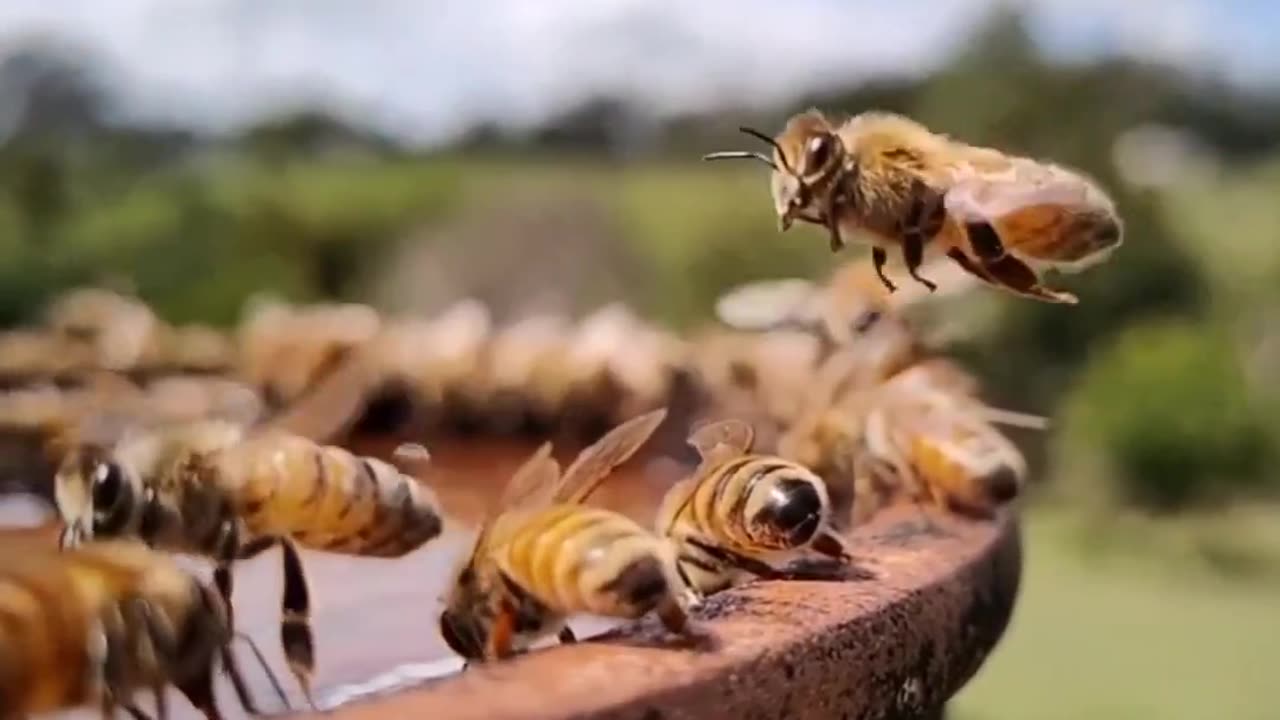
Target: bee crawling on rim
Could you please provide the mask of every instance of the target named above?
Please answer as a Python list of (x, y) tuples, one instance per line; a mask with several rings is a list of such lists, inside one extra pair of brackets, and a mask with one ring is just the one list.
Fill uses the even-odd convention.
[(1075, 295), (1042, 285), (1042, 270), (1076, 273), (1105, 260), (1122, 242), (1122, 223), (1110, 198), (1095, 183), (1075, 170), (950, 139), (902, 115), (875, 111), (861, 113), (836, 126), (815, 109), (791, 117), (777, 138), (747, 127), (739, 129), (772, 145), (772, 157), (756, 152), (735, 151), (711, 153), (703, 159), (750, 158), (771, 166), (771, 193), (783, 232), (797, 219), (826, 227), (833, 253), (861, 233), (870, 238), (872, 258), (882, 283), (892, 291), (896, 287), (883, 272), (890, 248), (899, 248), (909, 276), (932, 291), (938, 285), (918, 272), (926, 257), (944, 255), (984, 282), (1030, 298), (1053, 303), (1076, 304)]
[(562, 643), (577, 639), (565, 621), (568, 615), (579, 612), (634, 620), (655, 609), (667, 631), (686, 636), (693, 634), (687, 613), (700, 600), (680, 571), (672, 544), (618, 512), (582, 505), (589, 495), (617, 467), (626, 462), (651, 435), (666, 416), (663, 408), (622, 423), (581, 452), (562, 475), (547, 442), (516, 471), (501, 497), (483, 521), (471, 552), (459, 569), (438, 624), (445, 643), (470, 663), (506, 658), (545, 637), (557, 635)]
[(17, 720), (37, 714), (83, 706), (99, 708), (103, 718), (114, 718), (120, 708), (137, 720), (150, 718), (135, 702), (137, 693), (151, 691), (159, 720), (168, 720), (167, 686), (174, 686), (209, 720), (222, 718), (213, 688), (217, 663), (228, 677), (243, 709), (251, 715), (262, 715), (248, 689), (230, 646), (239, 637), (253, 650), (286, 709), (289, 701), (252, 640), (232, 630), (228, 609), (217, 592), (180, 568), (173, 558), (133, 541), (103, 541), (64, 553), (28, 540), (10, 539), (0, 544), (0, 695), (0, 719)]
[(803, 465), (777, 456), (750, 453), (755, 432), (749, 424), (738, 420), (723, 420), (704, 424), (691, 433), (689, 441), (701, 454), (701, 463), (691, 475), (673, 485), (662, 500), (656, 519), (657, 534), (671, 538), (679, 549), (680, 568), (702, 595), (724, 590), (745, 573), (767, 579), (800, 579), (807, 574), (775, 567), (771, 562), (806, 552), (817, 553), (836, 562), (836, 568), (817, 573), (817, 577), (838, 577), (853, 560), (844, 538), (832, 529), (832, 509), (824, 480)]
[(279, 545), (282, 555), (281, 641), (288, 664), (310, 702), (315, 653), (309, 618), (310, 594), (298, 546), (355, 556), (392, 558), (403, 556), (439, 536), (443, 528), (442, 511), (434, 492), (409, 472), (424, 463), (425, 448), (409, 444), (397, 450), (394, 464), (317, 442), (312, 437), (329, 434), (358, 404), (367, 370), (353, 364), (335, 372), (314, 395), (264, 424), (246, 428), (243, 423), (213, 420), (126, 429), (106, 443), (79, 436), (65, 453), (55, 477), (55, 501), (64, 526), (60, 542), (65, 549), (99, 538), (137, 538), (158, 549), (193, 554), (214, 561), (214, 582), (230, 608), (233, 564)]

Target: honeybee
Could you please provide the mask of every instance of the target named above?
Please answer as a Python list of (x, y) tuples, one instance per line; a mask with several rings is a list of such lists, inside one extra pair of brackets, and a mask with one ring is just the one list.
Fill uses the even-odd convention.
[(242, 376), (253, 385), (262, 389), (271, 404), (284, 404), (302, 395), (333, 368), (338, 366), (358, 348), (365, 347), (377, 337), (382, 327), (382, 320), (372, 308), (356, 304), (319, 304), (297, 308), (273, 299), (259, 299), (248, 304), (238, 334)]
[[(234, 636), (244, 639), (262, 660), (249, 637), (233, 632), (227, 609), (217, 592), (181, 569), (172, 558), (132, 541), (107, 541), (64, 553), (30, 540), (10, 539), (0, 546), (0, 672), (0, 718), (17, 720), (35, 714), (82, 706), (98, 707), (107, 719), (120, 707), (136, 719), (149, 717), (137, 707), (136, 694), (148, 690), (154, 694), (157, 715), (163, 720), (168, 716), (165, 690), (172, 684), (208, 719), (221, 718), (214, 691), (215, 664), (220, 663), (246, 713), (260, 715), (230, 647)], [(287, 707), (288, 701), (264, 661), (263, 666)]]
[(778, 444), (780, 454), (810, 465), (827, 477), (845, 480), (853, 494), (852, 518), (856, 524), (895, 499), (906, 498), (984, 517), (1017, 496), (1025, 482), (1026, 466), (1022, 453), (997, 427), (1003, 425), (1043, 430), (1047, 425), (1043, 417), (990, 407), (979, 399), (976, 378), (944, 358), (923, 358), (879, 383), (840, 385), (838, 370), (814, 384), (817, 389), (805, 416), (784, 433)]
[(84, 287), (74, 289), (62, 294), (51, 303), (46, 312), (47, 325), (54, 333), (71, 341), (84, 343), (91, 348), (98, 367), (117, 371), (131, 369), (139, 365), (147, 353), (152, 351), (156, 335), (163, 324), (150, 308), (139, 299), (103, 288)]
[(689, 441), (699, 452), (702, 462), (691, 475), (673, 485), (662, 500), (655, 521), (655, 532), (674, 541), (679, 549), (680, 568), (699, 593), (710, 594), (730, 586), (743, 572), (767, 578), (784, 575), (767, 560), (810, 550), (843, 563), (852, 561), (844, 540), (831, 527), (831, 505), (824, 481), (805, 466), (775, 455), (751, 454), (754, 432), (750, 424), (734, 419), (703, 424), (690, 435)]
[(463, 299), (432, 318), (401, 319), (390, 323), (377, 342), (378, 352), (390, 377), (406, 381), (422, 402), (439, 416), (475, 414), (484, 401), (487, 386), (477, 369), (483, 365), (485, 351), (492, 333), (492, 317), (487, 307), (475, 299)]
[(440, 617), (440, 633), (451, 649), (469, 661), (485, 661), (507, 657), (546, 636), (557, 634), (561, 642), (574, 642), (574, 635), (565, 623), (566, 615), (578, 612), (635, 619), (655, 609), (664, 626), (673, 633), (689, 632), (687, 610), (698, 602), (678, 566), (673, 545), (622, 514), (581, 504), (602, 480), (634, 454), (666, 416), (664, 408), (629, 420), (610, 431), (579, 454), (562, 476), (547, 442), (519, 468), (482, 524), (471, 553), (461, 565)]
[(918, 272), (926, 257), (944, 255), (984, 282), (1040, 301), (1075, 304), (1075, 295), (1042, 285), (1043, 269), (1076, 273), (1104, 260), (1122, 243), (1122, 223), (1110, 198), (1095, 183), (1075, 170), (953, 140), (901, 115), (875, 111), (861, 113), (836, 126), (816, 109), (791, 117), (776, 139), (748, 127), (741, 130), (772, 145), (772, 157), (750, 152), (724, 152), (708, 154), (705, 159), (754, 158), (771, 166), (771, 193), (783, 232), (797, 219), (826, 227), (833, 253), (860, 234), (870, 239), (872, 260), (883, 285), (892, 292), (897, 287), (884, 273), (889, 248), (899, 247), (908, 275), (932, 291), (937, 283)]
[(29, 328), (0, 332), (0, 383), (7, 387), (19, 386), (35, 379), (43, 380), (58, 379), (94, 368), (97, 361), (91, 348), (79, 341), (72, 341), (42, 329)]
[[(1027, 466), (1021, 451), (997, 428), (998, 423), (1038, 429), (1046, 427), (1042, 418), (987, 407), (947, 382), (956, 378), (954, 373), (939, 375), (938, 369), (923, 364), (904, 371), (877, 390), (863, 417), (861, 466), (857, 474), (864, 496), (889, 483), (906, 484), (909, 494), (918, 501), (926, 501), (940, 507), (982, 517), (990, 516), (996, 509), (1017, 497), (1026, 481)], [(863, 516), (876, 505), (865, 502), (854, 510)]]
[[(391, 464), (271, 428), (249, 432), (239, 423), (211, 420), (130, 432), (111, 445), (82, 442), (67, 452), (55, 477), (55, 501), (65, 526), (60, 541), (65, 548), (95, 537), (136, 537), (157, 548), (203, 556), (215, 562), (214, 581), (229, 605), (232, 589), (231, 564), (278, 545), (282, 552), (284, 581), (281, 638), (290, 667), (310, 700), (310, 678), (315, 664), (309, 617), (309, 592), (297, 546), (359, 556), (398, 558), (441, 534), (441, 510), (433, 491)], [(407, 445), (400, 454), (420, 458), (425, 448)]]

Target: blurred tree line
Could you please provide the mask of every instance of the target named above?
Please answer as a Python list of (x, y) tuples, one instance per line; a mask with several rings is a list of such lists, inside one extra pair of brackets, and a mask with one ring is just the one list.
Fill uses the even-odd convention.
[[(620, 295), (675, 327), (704, 322), (718, 293), (744, 280), (794, 274), (818, 276), (834, 263), (819, 233), (778, 235), (760, 168), (697, 163), (702, 152), (743, 146), (736, 125), (777, 128), (790, 113), (812, 105), (836, 114), (876, 108), (905, 112), (956, 137), (1080, 167), (1113, 192), (1126, 224), (1126, 244), (1107, 265), (1063, 281), (1083, 298), (1079, 307), (1063, 309), (986, 293), (955, 303), (973, 325), (956, 351), (981, 371), (999, 403), (1053, 414), (1062, 428), (1051, 443), (1028, 446), (1065, 493), (1090, 488), (1129, 505), (1164, 511), (1275, 493), (1280, 418), (1272, 380), (1280, 358), (1280, 223), (1271, 204), (1280, 184), (1280, 96), (1245, 93), (1217, 82), (1130, 59), (1111, 58), (1071, 65), (1050, 62), (1031, 41), (1018, 15), (1000, 13), (937, 73), (837, 87), (771, 110), (727, 107), (714, 112), (658, 120), (621, 98), (600, 97), (531, 130), (480, 126), (452, 147), (424, 153), (313, 111), (271, 119), (234, 137), (203, 137), (184, 130), (124, 124), (85, 56), (37, 44), (9, 53), (0, 71), (0, 323), (30, 321), (60, 289), (86, 282), (132, 289), (174, 321), (234, 322), (246, 297), (262, 289), (300, 301), (328, 298), (366, 299), (393, 309), (425, 309), (463, 293), (487, 294), (498, 306), (518, 307), (525, 299), (500, 297), (512, 288), (559, 287), (569, 296), (551, 299), (576, 310)], [(1213, 161), (1207, 173), (1160, 172), (1162, 183), (1134, 182), (1116, 159), (1122, 138), (1149, 126), (1175, 128)], [(509, 282), (514, 268), (536, 275), (523, 285)]]

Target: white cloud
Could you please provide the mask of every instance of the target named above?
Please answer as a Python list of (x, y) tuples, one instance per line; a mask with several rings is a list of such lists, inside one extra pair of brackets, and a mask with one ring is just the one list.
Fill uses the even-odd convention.
[[(276, 109), (317, 101), (407, 138), (427, 142), (445, 138), (479, 120), (504, 119), (514, 123), (534, 122), (598, 91), (628, 92), (656, 111), (697, 107), (726, 96), (763, 101), (851, 78), (889, 71), (917, 72), (936, 63), (991, 9), (994, 0), (957, 0), (915, 4), (824, 0), (490, 0), (482, 3), (439, 0), (271, 0), (4, 0), (0, 7), (0, 37), (41, 29), (64, 35), (100, 52), (131, 112), (145, 118), (175, 119), (214, 129), (230, 128)], [(1104, 41), (1163, 58), (1188, 59), (1205, 51), (1203, 14), (1214, 0), (1135, 0), (1128, 2), (1030, 0), (1042, 19), (1086, 38), (1103, 36)]]

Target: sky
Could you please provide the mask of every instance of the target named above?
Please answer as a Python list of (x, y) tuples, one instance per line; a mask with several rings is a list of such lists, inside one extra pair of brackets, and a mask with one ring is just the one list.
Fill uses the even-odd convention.
[[(910, 3), (839, 0), (265, 0), (0, 0), (0, 50), (33, 35), (62, 39), (93, 51), (94, 62), (131, 118), (175, 123), (213, 131), (231, 130), (269, 114), (314, 104), (419, 145), (445, 141), (481, 121), (533, 124), (598, 93), (623, 94), (658, 113), (715, 106), (727, 98), (763, 103), (798, 95), (811, 88), (883, 73), (917, 73), (939, 65), (998, 4), (1000, 0), (940, 0)], [(1280, 2), (1242, 0), (1023, 0), (1011, 3), (1027, 9), (1036, 38), (1053, 54), (1069, 59), (1118, 52), (1218, 73), (1245, 84), (1280, 85), (1280, 54), (1269, 49), (1280, 26)]]

